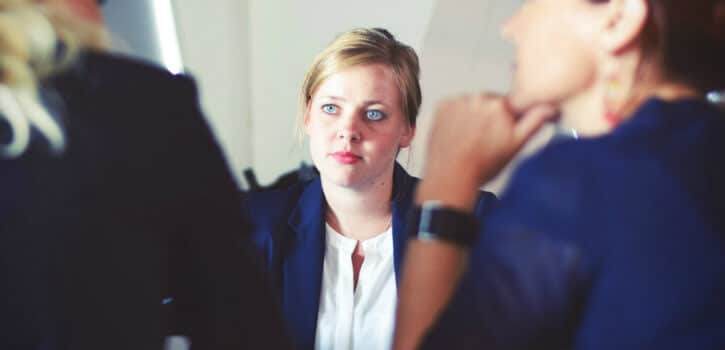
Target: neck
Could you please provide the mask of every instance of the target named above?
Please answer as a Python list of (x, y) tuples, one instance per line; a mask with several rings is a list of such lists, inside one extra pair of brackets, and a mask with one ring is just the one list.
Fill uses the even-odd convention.
[(578, 135), (589, 136), (594, 136), (602, 134), (610, 130), (610, 126), (603, 117), (605, 111), (603, 100), (604, 88), (603, 84), (594, 84), (589, 89), (562, 104), (561, 109), (561, 121), (565, 126), (575, 129)]
[(610, 112), (617, 116), (620, 122), (631, 117), (645, 101), (653, 97), (668, 101), (695, 97), (699, 95), (698, 91), (688, 85), (667, 80), (655, 64), (642, 62), (640, 53), (635, 52), (624, 56), (619, 63), (620, 71), (618, 80), (621, 89), (615, 99), (607, 98), (612, 93), (611, 78), (607, 79), (604, 74), (594, 81), (590, 87), (562, 104), (562, 122), (566, 125), (575, 129), (579, 134), (592, 136), (608, 132), (615, 126), (605, 118), (605, 113)]
[(344, 236), (361, 241), (374, 237), (386, 231), (392, 223), (392, 211), (391, 202), (393, 183), (392, 169), (389, 174), (373, 181), (368, 185), (357, 188), (346, 187), (331, 183), (322, 178), (322, 188), (326, 203), (326, 221), (331, 227)]

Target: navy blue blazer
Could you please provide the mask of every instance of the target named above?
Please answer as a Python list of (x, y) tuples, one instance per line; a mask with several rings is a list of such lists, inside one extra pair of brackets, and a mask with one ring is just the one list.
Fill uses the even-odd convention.
[(712, 106), (696, 100), (669, 102), (653, 99), (645, 103), (632, 118), (624, 122), (610, 134), (593, 138), (564, 141), (553, 145), (523, 164), (481, 229), (481, 236), (471, 254), (469, 270), (461, 285), (467, 297), (455, 297), (428, 336), (424, 348), (485, 349), (712, 349), (725, 349), (725, 180), (725, 163), (722, 156), (725, 145), (725, 117)]
[[(244, 195), (243, 215), (250, 226), (247, 230), (250, 232), (277, 293), (277, 298), (281, 305), (292, 340), (299, 349), (312, 349), (314, 346), (322, 280), (322, 270), (325, 251), (325, 202), (319, 177), (311, 181), (296, 185), (286, 190), (250, 193)], [(393, 233), (395, 282), (399, 282), (407, 238), (405, 229), (414, 196), (414, 190), (418, 180), (408, 175), (402, 167), (396, 163), (393, 178)], [(492, 193), (482, 192), (475, 213), (481, 218), (492, 208), (496, 201), (496, 197)]]

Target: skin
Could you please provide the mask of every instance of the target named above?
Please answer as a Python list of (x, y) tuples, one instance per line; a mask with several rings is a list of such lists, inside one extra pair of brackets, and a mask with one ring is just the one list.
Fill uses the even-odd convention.
[[(649, 9), (646, 0), (614, 0), (596, 5), (583, 0), (528, 0), (504, 26), (501, 33), (515, 46), (516, 54), (512, 90), (505, 96), (486, 93), (453, 98), (439, 104), (434, 120), (424, 176), (416, 193), (416, 203), (435, 200), (446, 206), (468, 212), (472, 211), (477, 188), (497, 175), (540, 126), (548, 119), (561, 114), (561, 122), (585, 135), (595, 135), (609, 132), (613, 128), (602, 119), (606, 110), (612, 110), (626, 119), (645, 99), (655, 96), (668, 101), (693, 96), (699, 92), (686, 85), (664, 79), (661, 68), (656, 63), (643, 61), (643, 55), (637, 41), (645, 24)], [(415, 349), (449, 299), (465, 267), (467, 250), (444, 242), (411, 240), (408, 247), (398, 307), (394, 348), (400, 350)], [(632, 88), (628, 99), (621, 101), (606, 101), (607, 84), (614, 79)]]
[(99, 24), (103, 22), (101, 11), (97, 1), (95, 0), (34, 0), (38, 3), (48, 3), (62, 8), (76, 17), (92, 23)]
[[(379, 64), (353, 66), (331, 76), (323, 82), (313, 94), (308, 104), (304, 121), (305, 131), (309, 138), (311, 156), (321, 175), (322, 186), (327, 204), (327, 221), (338, 232), (353, 239), (365, 240), (385, 231), (390, 224), (391, 210), (389, 202), (391, 197), (393, 169), (398, 150), (409, 146), (414, 135), (414, 130), (401, 111), (400, 96), (393, 71), (387, 66)], [(341, 152), (348, 152), (353, 161), (343, 161), (337, 156)]]

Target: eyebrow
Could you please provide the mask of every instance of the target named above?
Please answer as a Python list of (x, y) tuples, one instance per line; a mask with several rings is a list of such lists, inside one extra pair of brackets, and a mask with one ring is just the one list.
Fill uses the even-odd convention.
[[(368, 100), (363, 102), (363, 105), (366, 106), (378, 104), (387, 107), (388, 105), (382, 101), (378, 100)], [(325, 98), (333, 100), (344, 101), (346, 101), (346, 99), (342, 97), (333, 95), (328, 95), (324, 96), (320, 96), (319, 98)]]

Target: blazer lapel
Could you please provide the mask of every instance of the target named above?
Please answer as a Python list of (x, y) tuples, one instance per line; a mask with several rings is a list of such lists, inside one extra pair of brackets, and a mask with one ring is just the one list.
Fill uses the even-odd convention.
[(402, 272), (402, 266), (404, 258), (407, 241), (407, 234), (406, 230), (409, 213), (412, 205), (413, 195), (417, 181), (416, 179), (407, 174), (400, 164), (396, 162), (394, 171), (393, 198), (392, 208), (393, 210), (393, 237), (394, 259), (394, 265), (396, 285), (400, 286), (400, 280)]
[(295, 233), (294, 243), (284, 263), (283, 290), (283, 306), (291, 335), (298, 348), (310, 349), (314, 347), (314, 343), (322, 278), (322, 270), (325, 246), (324, 223), (324, 201), (319, 177), (307, 185), (300, 198), (296, 207), (289, 217), (288, 224)]

